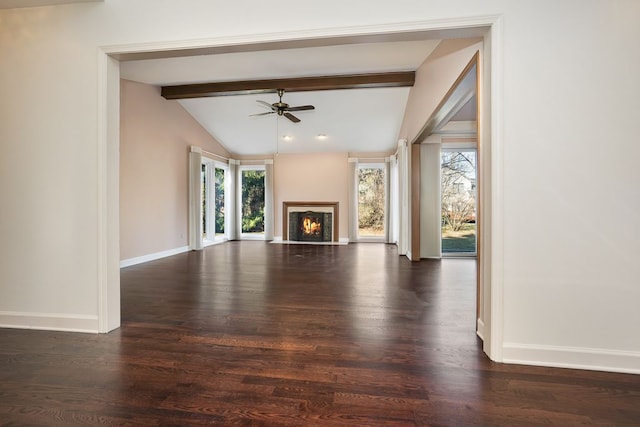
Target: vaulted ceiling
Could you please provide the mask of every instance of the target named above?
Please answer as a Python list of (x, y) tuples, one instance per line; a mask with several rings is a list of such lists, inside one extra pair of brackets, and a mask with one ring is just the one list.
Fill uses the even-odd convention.
[[(294, 92), (285, 92), (282, 100), (292, 106), (312, 104), (315, 110), (294, 112), (301, 122), (295, 123), (275, 114), (260, 116), (251, 115), (270, 111), (259, 100), (271, 104), (279, 100), (276, 93), (247, 94), (187, 99), (177, 101), (212, 135), (232, 153), (240, 155), (266, 155), (276, 152), (383, 152), (394, 150), (410, 90), (409, 86)], [(352, 44), (299, 48), (127, 61), (121, 63), (121, 78), (161, 86), (194, 83), (287, 78), (315, 76), (365, 74), (416, 70), (437, 46), (440, 40), (424, 40)], [(327, 136), (320, 140), (319, 135)]]

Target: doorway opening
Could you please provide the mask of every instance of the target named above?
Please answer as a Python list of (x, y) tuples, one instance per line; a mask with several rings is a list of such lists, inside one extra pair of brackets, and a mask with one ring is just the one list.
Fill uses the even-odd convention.
[[(199, 46), (182, 43), (176, 50), (176, 44), (136, 45), (101, 47), (99, 78), (100, 82), (98, 126), (101, 130), (99, 140), (98, 204), (100, 208), (98, 218), (99, 235), (98, 304), (99, 332), (107, 332), (118, 327), (120, 323), (119, 305), (119, 254), (117, 242), (119, 227), (118, 205), (119, 201), (118, 184), (118, 125), (119, 61), (136, 60), (192, 54), (214, 54), (230, 48), (228, 44), (213, 39), (208, 46)], [(500, 132), (491, 133), (491, 128), (500, 129), (502, 121), (501, 89), (499, 84), (503, 67), (500, 58), (500, 48), (503, 42), (502, 23), (498, 16), (452, 19), (446, 24), (428, 21), (421, 23), (395, 24), (382, 30), (378, 27), (361, 27), (357, 31), (336, 28), (303, 33), (305, 37), (285, 39), (282, 35), (249, 36), (238, 49), (253, 50), (299, 47), (325, 39), (334, 44), (338, 38), (345, 40), (374, 40), (382, 35), (387, 38), (428, 37), (448, 38), (481, 37), (485, 41), (487, 61), (483, 67), (482, 85), (485, 96), (483, 103), (486, 113), (480, 120), (485, 127), (482, 133), (487, 145), (478, 151), (480, 160), (488, 155), (490, 148), (499, 161), (491, 162), (491, 173), (486, 169), (479, 174), (483, 177), (490, 175), (493, 179), (490, 183), (492, 197), (487, 196), (490, 192), (479, 190), (479, 211), (486, 219), (488, 214), (496, 214), (490, 223), (495, 225), (487, 230), (482, 230), (483, 235), (500, 236), (502, 232), (501, 209), (503, 201), (499, 191), (502, 184), (502, 137)], [(502, 262), (503, 249), (500, 239), (483, 239), (482, 242), (495, 242), (492, 249), (487, 243), (480, 243), (477, 250), (487, 255), (478, 260), (482, 271), (478, 278), (488, 284), (478, 305), (487, 316), (487, 329), (478, 327), (478, 335), (485, 337), (485, 352), (494, 360), (502, 360)], [(409, 213), (409, 226), (413, 223), (413, 213)], [(422, 131), (432, 131), (433, 127), (425, 126)]]

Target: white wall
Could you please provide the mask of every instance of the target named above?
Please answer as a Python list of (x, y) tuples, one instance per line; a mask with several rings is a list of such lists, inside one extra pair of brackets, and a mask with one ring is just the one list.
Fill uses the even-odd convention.
[(420, 145), (421, 154), (420, 155), (421, 166), (420, 207), (420, 258), (438, 258), (442, 256), (441, 246), (442, 242), (441, 229), (441, 194), (440, 190), (441, 186), (440, 177), (441, 162), (440, 149), (440, 138), (437, 136)]
[(97, 316), (100, 258), (99, 182), (100, 168), (96, 166), (101, 132), (99, 128), (98, 46), (217, 38), (219, 43), (264, 33), (282, 33), (273, 38), (302, 37), (305, 32), (336, 27), (335, 34), (357, 31), (354, 26), (416, 22), (499, 14), (502, 33), (495, 53), (502, 75), (497, 90), (494, 165), (501, 223), (494, 226), (492, 240), (505, 251), (495, 254), (494, 269), (504, 287), (504, 311), (502, 356), (509, 361), (575, 366), (640, 372), (640, 310), (636, 309), (640, 296), (637, 236), (626, 226), (640, 221), (640, 202), (638, 195), (640, 145), (635, 143), (640, 132), (640, 99), (639, 2), (631, 0), (557, 1), (462, 0), (454, 3), (442, 0), (401, 0), (377, 3), (374, 9), (364, 0), (349, 2), (330, 0), (302, 8), (298, 2), (252, 3), (188, 0), (173, 2), (113, 0), (101, 3), (0, 11), (0, 143), (0, 192), (3, 198), (0, 220), (0, 323), (25, 324), (37, 314), (51, 314), (51, 319), (74, 319), (90, 330)]

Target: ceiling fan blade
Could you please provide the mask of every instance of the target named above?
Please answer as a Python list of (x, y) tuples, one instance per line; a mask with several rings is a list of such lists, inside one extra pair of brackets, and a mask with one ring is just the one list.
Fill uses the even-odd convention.
[(301, 122), (300, 121), (300, 119), (293, 115), (287, 112), (286, 111), (283, 115), (291, 121), (295, 123)]
[(275, 111), (275, 109), (272, 104), (266, 102), (261, 100), (257, 100), (255, 101)]
[(302, 105), (304, 106), (300, 106), (290, 107), (286, 108), (287, 111), (298, 111), (313, 110), (316, 108), (312, 105)]
[(274, 111), (270, 111), (268, 112), (253, 114), (249, 115), (250, 117), (257, 116), (262, 116), (266, 115), (273, 114), (276, 112)]

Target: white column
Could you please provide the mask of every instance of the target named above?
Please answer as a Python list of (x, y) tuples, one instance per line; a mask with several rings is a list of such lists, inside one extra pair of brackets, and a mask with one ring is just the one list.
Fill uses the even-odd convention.
[(400, 201), (399, 196), (398, 167), (397, 155), (390, 156), (389, 198), (389, 243), (398, 243), (399, 227), (399, 205)]
[(349, 174), (348, 209), (349, 218), (348, 225), (348, 236), (350, 242), (357, 242), (358, 238), (358, 203), (357, 172), (358, 158), (348, 158), (349, 166)]
[(272, 159), (267, 159), (265, 162), (265, 207), (264, 211), (265, 231), (265, 240), (273, 240), (274, 236), (274, 218), (275, 214), (274, 207), (273, 182), (274, 165)]
[(238, 198), (237, 196), (239, 191), (240, 185), (238, 177), (238, 167), (239, 161), (233, 159), (229, 159), (229, 173), (230, 181), (228, 191), (228, 202), (225, 207), (227, 210), (226, 214), (228, 231), (228, 240), (237, 240), (239, 235), (238, 230), (237, 212)]
[(385, 181), (385, 240), (388, 244), (392, 242), (392, 237), (391, 226), (392, 226), (391, 217), (391, 157), (385, 157), (385, 175), (384, 173)]
[(406, 255), (408, 250), (409, 238), (409, 223), (410, 219), (409, 202), (409, 159), (407, 145), (407, 140), (400, 140), (398, 144), (398, 168), (399, 196), (399, 222), (398, 251), (399, 255)]
[(420, 146), (421, 152), (420, 160), (421, 160), (420, 210), (421, 232), (420, 241), (421, 245), (420, 250), (421, 258), (441, 258), (441, 199), (440, 170), (441, 166), (440, 161), (440, 137), (436, 135), (430, 137)]

